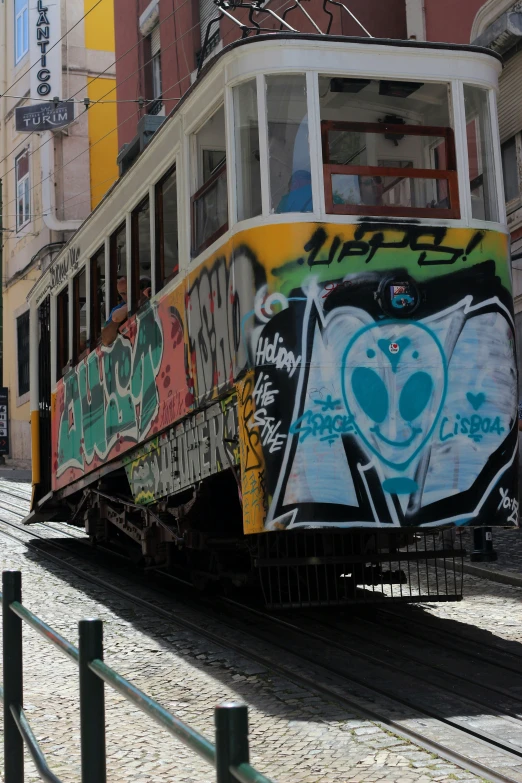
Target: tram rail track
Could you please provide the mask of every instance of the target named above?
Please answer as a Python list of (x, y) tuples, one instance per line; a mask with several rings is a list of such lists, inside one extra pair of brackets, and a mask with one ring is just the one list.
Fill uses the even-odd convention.
[[(154, 587), (154, 601), (144, 599), (72, 563), (71, 556), (82, 559), (86, 552), (90, 551), (89, 563), (95, 550), (86, 547), (82, 555), (53, 539), (68, 532), (41, 522), (28, 528), (2, 518), (7, 510), (2, 508), (0, 486), (0, 533), (36, 550), (43, 556), (89, 581), (209, 640), (255, 661), (271, 671), (337, 702), (426, 749), (494, 783), (522, 783), (522, 746), (447, 718), (429, 709), (399, 698), (392, 692), (353, 674), (340, 671), (339, 663), (320, 661), (309, 653), (310, 644), (289, 644), (287, 634), (284, 644), (279, 631), (276, 640), (272, 631), (266, 628), (260, 633), (260, 619), (269, 626), (284, 627), (290, 633), (320, 643), (322, 650), (337, 649), (338, 653), (352, 656), (354, 661), (365, 657), (362, 653), (310, 630), (231, 600), (205, 601), (190, 607), (189, 612), (204, 613), (204, 623), (199, 624), (186, 615), (188, 600), (174, 610), (157, 605), (157, 597), (173, 599), (165, 590)], [(498, 716), (503, 728), (521, 733), (522, 723), (517, 711)], [(68, 556), (66, 560), (42, 547), (42, 539)], [(255, 640), (254, 646), (236, 638), (238, 633)], [(289, 657), (292, 664), (282, 663), (276, 648)], [(464, 737), (469, 750), (467, 754), (457, 750)], [(493, 752), (493, 765), (478, 761)], [(371, 662), (386, 669), (387, 662), (380, 657)], [(397, 676), (398, 670), (388, 665), (387, 670)], [(71, 539), (84, 542), (80, 536), (69, 534)], [(23, 517), (21, 513), (9, 509), (8, 513)], [(94, 560), (97, 569), (107, 567)], [(237, 613), (242, 615), (240, 630), (238, 624)], [(477, 700), (474, 707), (488, 706)], [(26, 539), (37, 538), (39, 543)]]

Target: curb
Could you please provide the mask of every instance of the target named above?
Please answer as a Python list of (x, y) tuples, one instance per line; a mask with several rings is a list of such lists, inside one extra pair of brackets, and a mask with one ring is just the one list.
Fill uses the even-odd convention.
[(467, 563), (462, 563), (462, 569), (458, 566), (454, 566), (453, 563), (446, 563), (447, 567), (458, 572), (462, 571), (470, 575), (498, 583), (505, 584), (517, 587), (522, 587), (522, 576), (515, 573), (490, 569)]

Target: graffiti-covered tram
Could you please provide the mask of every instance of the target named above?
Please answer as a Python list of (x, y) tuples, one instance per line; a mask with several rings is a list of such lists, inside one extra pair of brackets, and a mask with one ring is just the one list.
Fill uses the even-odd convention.
[(42, 275), (31, 294), (32, 398), (34, 501), (30, 521), (60, 514), (85, 528), (93, 540), (133, 549), (150, 567), (184, 569), (198, 585), (218, 580), (239, 585), (261, 583), (268, 605), (302, 605), (382, 596), (413, 600), (453, 600), (460, 596), (460, 583), (445, 562), (460, 553), (451, 529), (464, 525), (517, 525), (516, 460), (516, 374), (511, 281), (502, 189), (495, 95), (500, 64), (495, 53), (473, 47), (278, 33), (239, 41), (215, 55), (136, 161)]

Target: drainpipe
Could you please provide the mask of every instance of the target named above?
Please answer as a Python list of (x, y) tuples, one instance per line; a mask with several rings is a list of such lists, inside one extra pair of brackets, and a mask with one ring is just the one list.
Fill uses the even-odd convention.
[(84, 221), (82, 220), (75, 220), (61, 221), (56, 216), (56, 205), (54, 175), (54, 140), (52, 132), (49, 131), (42, 134), (42, 141), (40, 147), (40, 151), (42, 175), (42, 203), (43, 219), (45, 224), (50, 230), (59, 232), (64, 231), (74, 231), (78, 230)]

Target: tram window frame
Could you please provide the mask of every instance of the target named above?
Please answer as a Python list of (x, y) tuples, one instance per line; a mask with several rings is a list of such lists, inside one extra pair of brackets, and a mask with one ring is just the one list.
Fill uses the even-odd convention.
[[(193, 194), (190, 200), (192, 257), (196, 257), (211, 245), (220, 237), (228, 231), (230, 223), (230, 214), (228, 198), (227, 126), (225, 108), (223, 101), (191, 136), (193, 173)], [(198, 204), (202, 203), (202, 199), (215, 189), (217, 194), (220, 185), (220, 181), (225, 194), (226, 220), (215, 231), (198, 243), (198, 235), (199, 224), (198, 217)], [(223, 113), (223, 137), (221, 145), (206, 143), (200, 143), (201, 136), (220, 113)], [(222, 158), (217, 163), (213, 162), (211, 156), (213, 152), (222, 153)], [(210, 168), (208, 172), (204, 170)]]
[[(155, 224), (156, 256), (155, 260), (156, 268), (156, 279), (155, 292), (161, 290), (164, 286), (178, 275), (180, 270), (179, 245), (179, 224), (178, 217), (179, 199), (177, 170), (175, 164), (169, 169), (155, 185)], [(169, 275), (165, 275), (165, 218), (163, 206), (164, 201), (163, 186), (174, 176), (174, 190), (176, 203), (175, 208), (175, 218), (176, 250), (177, 262)]]
[(91, 314), (90, 329), (90, 343), (91, 349), (97, 346), (101, 341), (101, 331), (106, 321), (106, 301), (104, 301), (104, 312), (101, 311), (101, 302), (98, 293), (100, 288), (99, 263), (100, 257), (103, 262), (103, 280), (105, 283), (105, 243), (90, 257), (90, 310)]
[[(150, 230), (151, 222), (151, 205), (149, 195), (146, 195), (131, 212), (131, 299), (129, 312), (134, 313), (142, 307), (150, 297), (152, 281), (151, 282), (152, 268), (152, 239)], [(146, 224), (148, 228), (149, 250), (149, 273), (148, 278), (150, 285), (143, 289), (141, 284), (142, 280), (140, 273), (140, 267), (142, 262), (140, 258), (140, 245), (139, 222), (140, 215), (146, 209), (148, 212), (148, 218)], [(149, 296), (145, 295), (144, 290), (149, 290)]]
[[(129, 250), (127, 246), (126, 219), (111, 233), (109, 240), (109, 268), (110, 272), (109, 279), (109, 312), (111, 312), (118, 303), (119, 298), (117, 288), (117, 282), (118, 278), (123, 277), (127, 278), (127, 261)], [(117, 238), (122, 231), (125, 237), (126, 242), (125, 251), (126, 251), (124, 272), (118, 273), (117, 264)]]
[(56, 295), (56, 378), (58, 382), (66, 373), (70, 367), (69, 330), (69, 286), (67, 282), (66, 284)]
[(87, 292), (88, 278), (87, 271), (87, 267), (84, 265), (73, 279), (73, 364), (77, 364), (88, 354), (89, 350), (88, 325), (86, 319), (85, 328), (85, 337), (84, 348), (81, 350), (80, 334), (81, 336), (81, 312), (80, 289), (80, 279), (83, 274), (85, 282), (85, 313), (87, 317), (87, 303), (88, 299)]

